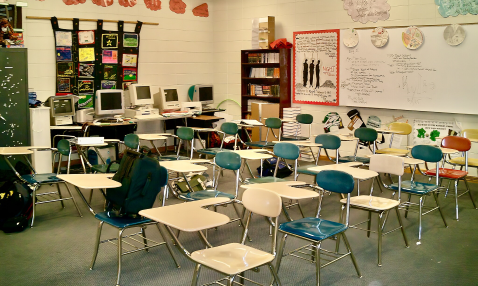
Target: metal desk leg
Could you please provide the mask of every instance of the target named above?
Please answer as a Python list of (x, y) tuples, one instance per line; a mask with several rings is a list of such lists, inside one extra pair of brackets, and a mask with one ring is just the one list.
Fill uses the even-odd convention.
[(86, 199), (80, 190), (76, 185), (75, 188), (77, 191), (79, 195), (86, 205), (91, 213), (94, 215), (96, 215), (96, 212), (95, 212), (87, 201)]

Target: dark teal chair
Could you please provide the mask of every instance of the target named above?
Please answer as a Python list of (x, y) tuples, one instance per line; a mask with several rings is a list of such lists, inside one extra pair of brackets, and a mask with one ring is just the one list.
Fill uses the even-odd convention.
[[(422, 216), (436, 210), (438, 210), (446, 227), (448, 227), (440, 206), (438, 199), (438, 191), (440, 187), (439, 174), (436, 174), (436, 179), (435, 184), (417, 182), (414, 180), (414, 176), (417, 165), (416, 165), (412, 172), (411, 180), (401, 182), (401, 194), (408, 194), (408, 201), (401, 203), (400, 208), (406, 210), (405, 217), (407, 217), (409, 208), (418, 209), (419, 219), (418, 241), (417, 244), (421, 244), (422, 230)], [(436, 163), (436, 168), (439, 169), (439, 164), (443, 157), (443, 154), (440, 148), (428, 145), (416, 145), (411, 152), (413, 158), (420, 159), (429, 163)], [(435, 207), (424, 206), (425, 201), (424, 197), (432, 195), (436, 203)], [(419, 197), (419, 203), (411, 203), (411, 195)], [(396, 192), (399, 188), (398, 183), (395, 183), (389, 187)], [(423, 210), (427, 211), (423, 214)]]
[[(311, 129), (313, 121), (313, 116), (309, 114), (300, 114), (296, 116), (296, 118), (297, 124), (295, 136), (284, 136), (282, 137), (282, 141), (302, 141), (309, 140), (312, 132)], [(308, 136), (298, 136), (299, 129), (303, 123), (303, 125), (308, 125)]]
[(354, 136), (358, 138), (356, 145), (355, 151), (353, 156), (348, 156), (340, 157), (339, 160), (340, 163), (353, 162), (360, 162), (364, 164), (368, 164), (370, 162), (370, 158), (366, 157), (357, 157), (357, 154), (359, 146), (359, 141), (361, 141), (368, 147), (372, 146), (372, 154), (375, 154), (376, 148), (377, 132), (375, 129), (363, 127), (364, 128), (359, 128), (354, 131)]
[[(279, 230), (283, 235), (278, 251), (276, 269), (278, 273), (279, 271), (284, 251), (286, 240), (289, 235), (307, 241), (312, 248), (313, 261), (316, 265), (316, 285), (320, 285), (321, 252), (326, 252), (329, 260), (334, 259), (329, 264), (350, 255), (352, 262), (359, 277), (362, 277), (345, 232), (349, 227), (350, 194), (354, 189), (354, 180), (351, 175), (341, 171), (331, 170), (326, 170), (317, 174), (316, 178), (316, 182), (319, 187), (325, 190), (343, 195), (347, 194), (347, 201), (344, 207), (346, 211), (345, 224), (319, 218), (319, 213), (314, 217), (309, 217), (283, 223), (279, 226)], [(346, 245), (347, 253), (339, 253), (339, 248), (334, 251), (321, 250), (321, 243), (326, 239), (332, 238), (340, 235)], [(286, 255), (291, 254), (310, 261), (310, 255), (303, 256), (304, 248), (299, 248)]]
[[(119, 167), (119, 163), (115, 162), (111, 162), (110, 164), (99, 164), (91, 165), (87, 160), (87, 163), (91, 169), (92, 172), (97, 173), (115, 173), (117, 172)], [(127, 134), (125, 137), (123, 142), (119, 142), (124, 144), (126, 148), (133, 149), (131, 150), (139, 151), (139, 145), (140, 140), (136, 134)], [(118, 157), (117, 160), (119, 160)]]
[[(179, 141), (176, 155), (166, 155), (159, 157), (159, 161), (185, 160), (191, 160), (193, 156), (193, 147), (194, 131), (192, 128), (188, 127), (179, 127), (177, 130), (176, 135), (179, 139)], [(181, 156), (179, 155), (180, 153), (181, 146), (183, 141), (189, 143), (190, 149), (190, 153), (189, 157)]]
[[(322, 134), (315, 137), (315, 143), (323, 145), (319, 148), (318, 153), (315, 164), (310, 164), (299, 166), (297, 170), (298, 174), (314, 175), (315, 176), (319, 172), (309, 170), (307, 169), (318, 165), (319, 158), (321, 153), (321, 150), (324, 149), (329, 160), (335, 163), (338, 163), (339, 153), (339, 149), (341, 145), (341, 141), (339, 137), (334, 135), (328, 134)], [(335, 150), (336, 155), (334, 161), (327, 152), (327, 150)]]
[(246, 180), (246, 184), (256, 184), (267, 183), (288, 181), (288, 180), (276, 177), (280, 159), (289, 160), (294, 160), (294, 167), (293, 172), (294, 170), (293, 178), (294, 182), (297, 178), (297, 173), (298, 159), (300, 154), (300, 150), (298, 146), (294, 144), (285, 142), (281, 142), (274, 145), (273, 151), (275, 156), (277, 156), (277, 162), (275, 168), (273, 177), (267, 176), (269, 177), (251, 178)]
[(210, 155), (215, 156), (217, 153), (222, 151), (225, 138), (228, 135), (233, 136), (235, 137), (235, 141), (234, 150), (238, 149), (237, 148), (238, 134), (238, 129), (239, 131), (237, 124), (232, 122), (226, 122), (221, 125), (221, 132), (223, 136), (222, 137), (221, 144), (219, 148), (209, 148), (201, 149), (197, 150), (197, 153), (206, 155)]
[[(36, 210), (36, 205), (55, 202), (60, 202), (63, 209), (64, 207), (64, 200), (72, 200), (80, 217), (83, 217), (75, 199), (72, 195), (67, 183), (57, 177), (57, 175), (61, 173), (61, 166), (63, 161), (63, 157), (67, 157), (67, 166), (66, 171), (69, 175), (71, 159), (71, 146), (69, 140), (63, 139), (58, 142), (56, 150), (59, 154), (59, 159), (56, 173), (47, 173), (37, 174), (26, 157), (28, 164), (31, 168), (33, 174), (21, 175), (16, 173), (17, 177), (32, 187), (32, 196), (33, 202), (32, 207), (33, 209), (32, 214), (31, 227), (33, 227)], [(55, 192), (37, 193), (42, 185), (52, 185), (56, 185), (58, 198), (53, 197)], [(70, 197), (64, 197), (62, 196), (59, 184), (64, 184)]]
[[(159, 246), (166, 244), (167, 248), (177, 267), (180, 267), (168, 242), (163, 232), (157, 222), (147, 218), (142, 217), (138, 215), (119, 215), (113, 211), (106, 211), (95, 215), (95, 218), (99, 220), (95, 246), (93, 256), (90, 267), (92, 271), (96, 261), (100, 243), (116, 241), (114, 244), (117, 246), (118, 267), (116, 285), (120, 285), (121, 268), (122, 260), (122, 256), (128, 254), (144, 250), (148, 253), (150, 248)], [(145, 229), (148, 225), (153, 225), (155, 223), (164, 242), (157, 242), (146, 238)], [(102, 229), (104, 222), (118, 230), (118, 237), (101, 241), (100, 242)], [(168, 172), (164, 167), (160, 167), (160, 171), (156, 175), (163, 179), (157, 187), (162, 188), (168, 183)], [(123, 235), (123, 232), (127, 229), (133, 228), (138, 227), (140, 228), (140, 232), (132, 234)], [(130, 241), (124, 243), (128, 245), (133, 249), (123, 249), (123, 241), (127, 239)], [(150, 203), (150, 209), (154, 205), (155, 197)], [(144, 241), (141, 244), (140, 240)]]
[[(246, 142), (246, 145), (250, 147), (269, 148), (273, 147), (274, 143), (271, 142), (275, 140), (269, 141), (269, 132), (272, 132), (272, 134), (277, 141), (281, 141), (281, 134), (282, 120), (279, 118), (274, 118), (270, 117), (272, 118), (267, 118), (264, 125), (267, 129), (265, 140), (266, 141), (260, 141)], [(278, 135), (274, 134), (274, 129), (278, 129)]]

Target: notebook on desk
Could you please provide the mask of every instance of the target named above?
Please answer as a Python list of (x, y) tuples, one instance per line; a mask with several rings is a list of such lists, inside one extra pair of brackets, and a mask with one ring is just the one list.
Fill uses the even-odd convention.
[(254, 126), (260, 126), (264, 125), (260, 122), (256, 120), (240, 119), (242, 120), (233, 120), (232, 122), (240, 124), (242, 124)]

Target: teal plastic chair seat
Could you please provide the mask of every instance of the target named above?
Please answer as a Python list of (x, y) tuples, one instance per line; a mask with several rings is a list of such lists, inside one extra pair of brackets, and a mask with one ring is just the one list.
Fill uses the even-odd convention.
[(211, 190), (204, 190), (202, 191), (190, 192), (185, 195), (186, 198), (190, 200), (200, 200), (212, 198), (221, 197), (225, 197), (231, 199), (231, 200), (235, 198), (235, 196), (231, 194), (225, 193), (219, 191)]
[(335, 222), (313, 217), (308, 217), (301, 219), (283, 223), (279, 226), (279, 230), (286, 233), (316, 241), (320, 241), (326, 239), (344, 231), (349, 227), (341, 223)]
[(247, 180), (248, 184), (257, 184), (266, 183), (283, 182), (288, 181), (288, 180), (280, 178), (274, 177), (263, 177), (261, 178), (252, 178)]
[(298, 167), (297, 172), (303, 174), (315, 175), (319, 172), (315, 171), (308, 170), (308, 168), (315, 167), (317, 167), (317, 165), (313, 164), (308, 164), (310, 165), (305, 165)]
[(95, 215), (95, 218), (108, 224), (117, 228), (121, 229), (137, 225), (139, 225), (151, 222), (153, 220), (139, 216), (135, 218), (134, 218), (127, 216), (122, 216), (124, 217), (117, 216), (117, 213), (112, 211), (107, 211), (105, 212), (99, 213)]
[[(403, 181), (401, 187), (401, 192), (404, 193), (410, 193), (415, 194), (424, 195), (430, 192), (437, 190), (439, 186), (433, 184), (417, 182), (407, 181)], [(394, 190), (398, 190), (398, 183), (395, 183), (390, 186)]]
[(366, 157), (356, 157), (354, 161), (354, 156), (343, 156), (345, 157), (340, 157), (339, 160), (340, 163), (353, 162), (360, 162), (366, 164), (370, 163), (370, 158)]
[(34, 175), (30, 174), (26, 175), (22, 175), (22, 177), (27, 183), (32, 184), (40, 184), (49, 183), (62, 182), (62, 180), (58, 178), (56, 173), (45, 173), (43, 174), (38, 174)]
[(269, 141), (255, 141), (253, 142), (248, 142), (244, 143), (248, 146), (255, 147), (262, 147), (260, 148), (268, 147), (272, 147), (276, 144)]
[(281, 139), (281, 141), (305, 141), (311, 139), (308, 137), (300, 136), (294, 137), (296, 136), (292, 137), (287, 137), (283, 136)]
[(205, 149), (201, 149), (197, 150), (197, 153), (211, 155), (215, 155), (220, 152), (224, 150), (221, 150), (221, 148), (207, 148)]
[[(92, 170), (99, 173), (107, 173), (107, 171), (108, 165), (104, 164), (100, 164), (102, 165), (94, 165), (92, 166)], [(115, 163), (113, 163), (110, 167), (108, 173), (115, 173), (117, 172), (119, 168), (119, 164)]]

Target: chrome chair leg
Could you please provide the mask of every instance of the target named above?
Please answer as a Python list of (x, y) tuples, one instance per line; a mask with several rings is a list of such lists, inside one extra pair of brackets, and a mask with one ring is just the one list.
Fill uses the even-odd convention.
[(70, 196), (71, 197), (74, 204), (80, 217), (83, 217), (78, 205), (69, 188), (67, 183), (64, 183)]
[(148, 250), (147, 246), (148, 248), (147, 241), (144, 227), (141, 227), (141, 232), (143, 237), (143, 241), (146, 253), (147, 252), (149, 252), (149, 248)]
[(434, 191), (433, 195), (437, 206), (440, 214), (444, 223), (444, 224), (447, 229), (448, 226), (445, 219), (444, 215), (441, 208), (439, 204), (438, 197), (438, 193), (437, 195)]
[(102, 227), (104, 223), (103, 221), (100, 221), (98, 226), (97, 233), (96, 242), (94, 251), (92, 260), (90, 266), (90, 270), (93, 270), (97, 256), (99, 248), (100, 241), (101, 235)]
[(300, 204), (299, 200), (297, 200), (297, 204), (300, 212), (302, 216), (302, 218), (305, 218), (305, 216), (302, 208)]
[(227, 284), (227, 286), (233, 286), (234, 280), (236, 276), (235, 274), (234, 276), (230, 276), (226, 279), (228, 279)]
[(367, 237), (370, 238), (371, 228), (371, 211), (369, 211), (368, 214), (367, 232)]
[(464, 179), (464, 184), (465, 182), (466, 188), (467, 190), (471, 200), (474, 208), (477, 209), (477, 207), (473, 197), (471, 193), (471, 189), (469, 187), (468, 183), (466, 179)]
[(405, 245), (408, 249), (409, 247), (409, 245), (408, 240), (406, 234), (404, 230), (404, 228), (400, 214), (398, 207), (398, 205), (395, 209), (397, 217), (402, 235), (404, 239)]
[(459, 220), (459, 216), (458, 211), (459, 213), (458, 202), (458, 180), (455, 180), (454, 184), (455, 192), (455, 204), (456, 218), (457, 222)]
[(275, 269), (278, 274), (280, 268), (281, 262), (283, 256), (283, 252), (285, 247), (287, 236), (288, 235), (284, 233), (280, 243), (279, 249), (278, 249), (276, 265)]
[(405, 218), (409, 217), (408, 216), (409, 205), (411, 200), (411, 194), (408, 194), (408, 203), (406, 207), (405, 214)]
[[(382, 243), (383, 237), (382, 230), (382, 224), (383, 212), (378, 214), (378, 227), (377, 231), (378, 237), (378, 266), (381, 267), (382, 265)], [(370, 232), (371, 231), (367, 232), (370, 233)]]
[(198, 280), (200, 272), (201, 266), (201, 264), (197, 264), (194, 271), (193, 278), (191, 285), (192, 286), (197, 286), (198, 284)]
[(417, 245), (420, 245), (421, 243), (422, 224), (422, 212), (423, 202), (422, 197), (423, 199), (422, 195), (419, 199), (419, 227), (418, 240)]
[[(243, 230), (244, 232), (245, 230), (245, 225), (241, 215), (238, 209), (237, 210), (237, 206), (236, 203), (232, 203), (233, 207), (238, 218), (240, 222), (240, 226), (242, 226)], [(247, 233), (247, 237), (250, 242), (252, 242), (252, 240), (248, 234)]]
[(348, 240), (344, 232), (341, 233), (341, 234), (343, 238), (345, 244), (348, 252), (350, 252), (350, 255), (355, 268), (358, 276), (359, 276), (360, 279), (362, 276), (357, 264), (355, 256), (353, 253)]
[(122, 234), (125, 229), (120, 229), (118, 233), (118, 270), (117, 277), (116, 286), (119, 286), (120, 284), (121, 269), (122, 251)]
[(171, 247), (166, 238), (166, 237), (160, 227), (159, 224), (156, 224), (156, 225), (161, 236), (166, 245), (167, 248), (177, 267), (178, 268), (180, 268), (180, 266), (176, 259), (176, 258)]
[(278, 275), (271, 262), (270, 261), (267, 265), (269, 266), (270, 271), (274, 278), (274, 280), (273, 284), (278, 285), (276, 286), (280, 286), (282, 285), (278, 276)]
[(60, 197), (60, 202), (63, 209), (65, 208), (63, 200), (62, 200), (63, 198), (61, 194), (61, 192), (58, 182), (56, 185), (58, 193), (59, 199)]
[(317, 243), (315, 243), (315, 255), (316, 277), (316, 281), (317, 285), (320, 285), (320, 267), (321, 269), (320, 260), (320, 250), (321, 242)]
[(32, 218), (30, 226), (33, 227), (35, 217), (36, 207), (36, 192), (39, 186), (40, 185), (36, 185), (33, 187), (32, 196), (32, 201), (33, 199), (32, 208)]

